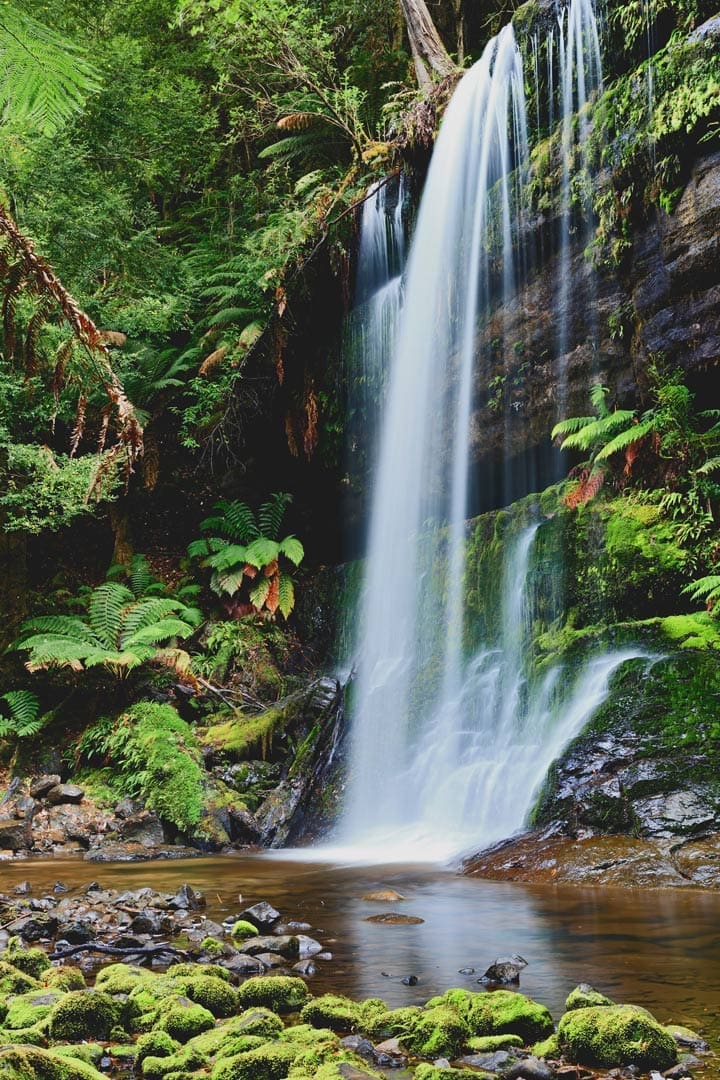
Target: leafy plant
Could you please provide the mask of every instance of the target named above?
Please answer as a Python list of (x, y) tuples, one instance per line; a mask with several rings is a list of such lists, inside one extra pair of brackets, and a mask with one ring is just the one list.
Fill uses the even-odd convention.
[(101, 665), (121, 679), (138, 666), (153, 663), (169, 666), (182, 675), (188, 672), (190, 661), (188, 654), (174, 645), (175, 641), (187, 639), (195, 632), (200, 620), (200, 613), (177, 599), (151, 596), (136, 597), (132, 590), (118, 582), (106, 582), (90, 592), (87, 601), (87, 618), (62, 615), (48, 615), (29, 620), (22, 625), (20, 637), (10, 649), (29, 652), (26, 668), (32, 672), (57, 667), (66, 667), (76, 672)]
[(43, 726), (45, 718), (39, 715), (39, 700), (36, 695), (29, 691), (23, 690), (7, 692), (0, 696), (3, 712), (0, 716), (0, 738), (7, 738), (13, 736), (20, 738), (35, 735)]
[(191, 728), (170, 705), (143, 701), (134, 705), (118, 718), (104, 718), (85, 732), (77, 744), (78, 757), (92, 763), (98, 760), (113, 767), (112, 785), (117, 794), (142, 798), (148, 808), (153, 809), (165, 820), (186, 831), (196, 824), (201, 816), (203, 799), (203, 774), (200, 752)]
[(245, 502), (220, 500), (215, 506), (218, 514), (200, 523), (203, 532), (216, 534), (194, 541), (188, 548), (189, 556), (202, 559), (201, 565), (211, 570), (210, 586), (217, 595), (235, 598), (242, 590), (247, 598), (244, 604), (241, 596), (236, 607), (238, 614), (265, 611), (273, 617), (278, 610), (286, 619), (294, 607), (294, 585), (287, 568), (288, 564), (297, 567), (305, 555), (300, 541), (292, 535), (278, 539), (283, 518), (292, 496), (285, 493), (276, 493), (255, 512)]

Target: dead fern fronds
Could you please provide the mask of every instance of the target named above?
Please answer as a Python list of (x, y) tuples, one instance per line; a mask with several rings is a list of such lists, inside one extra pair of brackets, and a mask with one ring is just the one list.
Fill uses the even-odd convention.
[(221, 346), (210, 353), (208, 357), (203, 361), (198, 370), (198, 375), (206, 377), (210, 376), (223, 362), (227, 353), (227, 346)]
[(296, 112), (283, 117), (277, 121), (277, 128), (283, 131), (288, 131), (295, 132), (307, 130), (316, 123), (323, 118), (312, 112)]

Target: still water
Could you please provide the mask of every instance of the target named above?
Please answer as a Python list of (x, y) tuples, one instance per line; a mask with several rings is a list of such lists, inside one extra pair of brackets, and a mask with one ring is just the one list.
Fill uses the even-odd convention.
[[(547, 1004), (557, 1021), (567, 992), (585, 980), (612, 998), (645, 1006), (663, 1020), (703, 1029), (716, 1050), (720, 1033), (720, 894), (693, 890), (646, 890), (536, 886), (459, 877), (454, 872), (426, 866), (358, 867), (293, 861), (263, 854), (218, 856), (179, 861), (126, 864), (90, 864), (77, 859), (28, 860), (0, 863), (0, 891), (9, 892), (22, 880), (31, 880), (36, 897), (60, 879), (74, 891), (95, 880), (107, 888), (149, 887), (173, 892), (184, 881), (205, 892), (208, 917), (219, 920), (260, 899), (268, 899), (287, 918), (311, 923), (314, 934), (334, 956), (332, 962), (317, 962), (318, 973), (309, 983), (315, 993), (330, 991), (356, 997), (382, 996), (391, 1006), (420, 1003), (454, 985), (477, 989), (476, 980), (497, 956), (518, 951), (529, 963), (521, 978), (521, 991)], [(424, 923), (408, 926), (367, 923), (367, 916), (391, 910), (420, 917)], [(362, 900), (364, 894), (383, 887), (397, 890), (406, 901), (387, 905)], [(416, 975), (419, 984), (409, 988), (400, 981), (405, 975)], [(475, 967), (475, 975), (459, 975), (459, 968)]]

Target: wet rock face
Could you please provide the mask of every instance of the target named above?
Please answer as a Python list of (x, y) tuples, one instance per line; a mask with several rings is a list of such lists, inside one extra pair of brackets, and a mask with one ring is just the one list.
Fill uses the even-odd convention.
[[(647, 364), (653, 356), (662, 355), (668, 366), (680, 366), (692, 375), (720, 362), (720, 152), (697, 161), (682, 197), (670, 216), (658, 210), (646, 225), (635, 229), (633, 250), (624, 266), (593, 273), (583, 251), (585, 241), (570, 254), (570, 272), (573, 288), (565, 314), (567, 341), (564, 355), (559, 357), (559, 254), (553, 250), (554, 221), (534, 221), (532, 241), (537, 245), (538, 269), (521, 294), (492, 312), (477, 348), (476, 386), (497, 388), (480, 394), (472, 426), (473, 452), (476, 464), (500, 466), (504, 456), (517, 458), (530, 447), (547, 447), (549, 433), (558, 416), (561, 368), (565, 369), (567, 384), (565, 415), (587, 414), (587, 386), (599, 378), (614, 391), (624, 407), (637, 406)], [(593, 298), (594, 319), (587, 321), (588, 296)]]

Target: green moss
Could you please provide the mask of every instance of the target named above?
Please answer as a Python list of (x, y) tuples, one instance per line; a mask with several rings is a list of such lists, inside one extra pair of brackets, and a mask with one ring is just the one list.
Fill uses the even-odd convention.
[[(106, 1052), (104, 1047), (97, 1043), (86, 1042), (79, 1045), (70, 1044), (66, 1045), (58, 1045), (53, 1047), (52, 1053), (60, 1057), (78, 1060), (90, 1065), (97, 1065)], [(135, 1049), (133, 1045), (133, 1058)]]
[(50, 967), (44, 971), (40, 977), (40, 981), (42, 985), (50, 989), (56, 989), (62, 991), (66, 991), (82, 989), (86, 987), (85, 979), (81, 969), (74, 967), (66, 967), (60, 968)]
[(53, 1007), (62, 995), (58, 991), (41, 990), (14, 997), (8, 1002), (8, 1010), (3, 1023), (5, 1029), (16, 1030), (31, 1027), (48, 1017)]
[(587, 984), (582, 984), (572, 990), (568, 996), (565, 1003), (565, 1012), (580, 1008), (585, 1008), (597, 1006), (608, 1006), (616, 1004), (611, 1000)]
[(451, 1068), (439, 1067), (426, 1063), (420, 1063), (413, 1073), (415, 1080), (489, 1080), (492, 1074), (485, 1073), (474, 1069)]
[(101, 1080), (102, 1074), (90, 1065), (78, 1060), (65, 1057), (43, 1049), (24, 1045), (4, 1047), (0, 1049), (0, 1079), (5, 1080)]
[(211, 1072), (211, 1080), (285, 1080), (289, 1070), (297, 1055), (297, 1050), (287, 1044), (273, 1043), (235, 1056), (216, 1063)]
[(223, 954), (225, 947), (224, 943), (215, 937), (208, 936), (202, 940), (200, 947), (202, 951), (212, 956), (217, 956)]
[(554, 1028), (552, 1017), (546, 1007), (520, 994), (505, 990), (477, 993), (462, 989), (451, 989), (442, 996), (427, 1003), (429, 1007), (444, 1004), (456, 1010), (467, 1024), (472, 1035), (479, 1036), (504, 1034), (508, 1033), (518, 1035), (525, 1045), (529, 1045), (551, 1034)]
[(37, 979), (25, 974), (12, 965), (0, 959), (0, 998), (13, 994), (22, 994), (40, 987), (40, 983)]
[(209, 1010), (215, 1018), (227, 1018), (237, 1013), (239, 1006), (238, 992), (226, 982), (218, 978), (204, 976), (184, 977), (178, 981), (181, 985), (182, 991), (191, 1001)]
[(643, 1071), (669, 1069), (677, 1060), (677, 1049), (673, 1037), (644, 1010), (628, 1005), (617, 1005), (573, 1010), (562, 1017), (558, 1029), (558, 1037), (563, 1053), (571, 1060), (580, 1064), (611, 1068), (633, 1064)]
[(49, 1028), (50, 1036), (53, 1041), (70, 1042), (92, 1039), (104, 1040), (108, 1038), (111, 1030), (118, 1022), (120, 1015), (120, 1007), (109, 995), (101, 991), (91, 990), (70, 991), (52, 1007), (49, 1018)]
[(358, 1023), (360, 1012), (359, 1006), (348, 998), (338, 995), (326, 994), (309, 1000), (303, 1007), (300, 1014), (301, 1021), (316, 1028), (326, 1028), (333, 1031), (350, 1032), (354, 1031)]
[(467, 1042), (468, 1047), (476, 1053), (492, 1053), (498, 1050), (523, 1047), (523, 1041), (518, 1035), (510, 1034), (501, 1034), (503, 1035), (481, 1036), (475, 1036), (470, 1038)]
[(209, 1010), (198, 1004), (184, 1005), (174, 1001), (163, 1013), (159, 1021), (159, 1027), (181, 1043), (185, 1043), (197, 1035), (213, 1027), (215, 1023), (215, 1018)]
[(111, 995), (118, 994), (130, 994), (135, 987), (148, 984), (151, 977), (146, 970), (121, 963), (109, 965), (98, 972), (95, 983), (96, 989), (100, 989)]
[(290, 1012), (300, 1009), (310, 996), (307, 987), (302, 979), (289, 976), (257, 976), (249, 979), (241, 985), (238, 991), (239, 1004), (246, 1008), (254, 1006), (264, 1006), (277, 1012)]
[(186, 963), (182, 963), (173, 966), (168, 973), (171, 979), (181, 978), (186, 976), (197, 977), (208, 977), (217, 979), (227, 983), (231, 983), (231, 976), (229, 971), (225, 968), (216, 964)]
[(229, 762), (247, 760), (259, 753), (263, 759), (268, 756), (268, 752), (274, 736), (287, 719), (283, 708), (273, 707), (256, 716), (247, 716), (239, 710), (234, 710), (232, 716), (218, 723), (214, 723), (202, 732), (201, 738), (203, 743), (217, 759)]
[(560, 1051), (559, 1040), (555, 1032), (546, 1039), (536, 1043), (532, 1048), (532, 1054), (539, 1058), (548, 1058), (555, 1059), (560, 1056)]
[(364, 1021), (363, 1029), (371, 1038), (397, 1037), (408, 1051), (419, 1056), (457, 1056), (470, 1034), (467, 1024), (455, 1009), (440, 1001), (425, 1009), (411, 1006), (377, 1014), (371, 1021)]
[(154, 1080), (176, 1073), (191, 1073), (208, 1065), (207, 1057), (196, 1048), (186, 1046), (172, 1054), (168, 1055), (153, 1056), (149, 1055), (142, 1059), (142, 1075)]
[(180, 1047), (180, 1043), (174, 1039), (165, 1031), (154, 1031), (139, 1036), (136, 1044), (137, 1056), (136, 1060), (138, 1067), (146, 1057), (167, 1057), (177, 1052)]
[(257, 928), (250, 922), (243, 920), (238, 920), (233, 926), (231, 933), (232, 940), (245, 940), (258, 934)]
[(19, 938), (15, 936), (9, 939), (5, 950), (2, 955), (5, 961), (24, 973), (36, 979), (40, 979), (42, 973), (52, 966), (47, 954), (40, 947), (35, 947), (28, 949), (23, 946)]
[(48, 1046), (48, 1019), (39, 1022), (29, 1027), (17, 1029), (0, 1029), (0, 1045), (17, 1044), (23, 1044), (44, 1048)]

